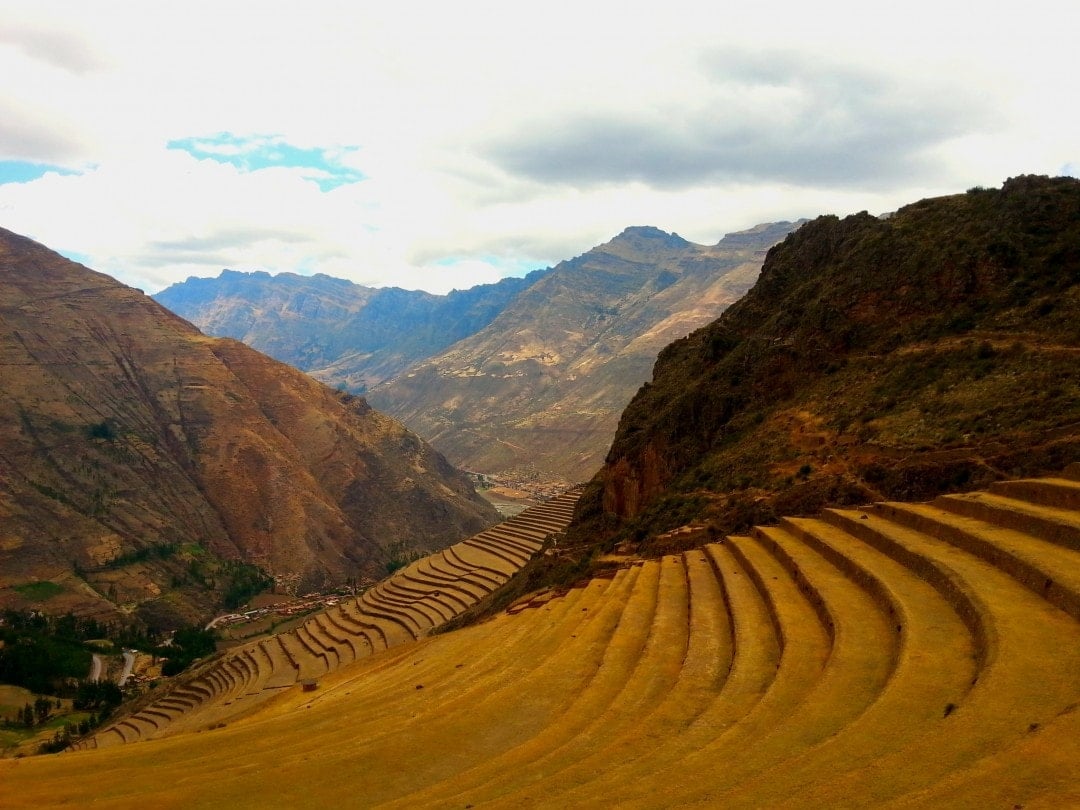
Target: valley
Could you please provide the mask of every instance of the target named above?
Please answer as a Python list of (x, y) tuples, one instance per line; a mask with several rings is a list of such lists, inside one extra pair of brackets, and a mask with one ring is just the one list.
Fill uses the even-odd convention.
[(1080, 807), (1080, 108), (1075, 104), (1080, 3), (668, 3), (648, 9), (604, 3), (87, 3), (4, 0), (0, 32), (0, 394), (0, 810), (83, 808), (110, 810), (1056, 810)]
[[(246, 803), (390, 806), (596, 806), (653, 804), (812, 807), (867, 799), (930, 807), (1061, 806), (1076, 796), (1078, 608), (1080, 470), (1075, 465), (1057, 478), (1006, 483), (986, 493), (942, 498), (928, 505), (884, 504), (791, 520), (660, 559), (624, 558), (607, 573), (561, 594), (536, 595), (489, 622), (397, 647), (319, 676), (312, 688), (281, 688), (260, 703), (254, 696), (273, 688), (270, 660), (223, 661), (174, 697), (123, 722), (108, 747), (0, 764), (13, 808), (95, 801), (111, 808), (149, 801), (165, 805), (233, 806)], [(415, 609), (403, 602), (386, 613), (404, 618)], [(343, 633), (334, 619), (317, 638)], [(150, 743), (120, 743), (143, 736), (165, 736)]]
[[(601, 464), (623, 408), (647, 377), (659, 349), (714, 319), (753, 284), (768, 249), (801, 223), (779, 222), (728, 235), (712, 246), (698, 245), (651, 227), (630, 227), (606, 243), (548, 269), (439, 298), (398, 290), (363, 290), (336, 279), (225, 272), (217, 279), (190, 279), (154, 297), (207, 332), (240, 339), (337, 387), (364, 393), (373, 406), (398, 419), (434, 445), (456, 466), (494, 478), (504, 485), (548, 494), (590, 477)], [(416, 353), (392, 368), (385, 353), (416, 346)], [(443, 344), (420, 341), (438, 335)]]
[[(469, 487), (480, 485), (509, 516), (432, 550), (387, 543), (354, 592), (303, 596), (284, 606), (239, 609), (221, 620), (235, 635), (83, 736), (64, 755), (0, 761), (13, 808), (94, 802), (102, 806), (360, 805), (385, 807), (776, 806), (1058, 807), (1076, 802), (1080, 687), (1080, 491), (1080, 180), (1022, 175), (1001, 186), (915, 202), (888, 216), (823, 216), (802, 225), (769, 250), (746, 293), (714, 319), (660, 349), (651, 375), (624, 409), (602, 466), (588, 483), (557, 495), (549, 467), (534, 461), (462, 474), (408, 433), (405, 446), (427, 465), (444, 465)], [(476, 335), (455, 344), (454, 401), (463, 414), (478, 384), (505, 413), (562, 378), (549, 369), (587, 368), (543, 335), (574, 332), (574, 315), (530, 318), (529, 294), (582, 298), (565, 263), (547, 273)], [(271, 373), (301, 389), (303, 402), (329, 400), (374, 415), (366, 401), (266, 363), (240, 344), (200, 336), (241, 380)], [(697, 248), (656, 230), (631, 229), (586, 259), (617, 276), (655, 242), (692, 254)], [(273, 387), (259, 408), (285, 430), (314, 418)], [(123, 565), (186, 562), (184, 545), (167, 552), (112, 552)], [(27, 580), (10, 590), (48, 605), (67, 589), (51, 580)], [(488, 354), (470, 349), (505, 315), (521, 327)], [(69, 443), (117, 442), (112, 421)], [(281, 568), (278, 580), (303, 595), (309, 579)], [(23, 419), (26, 434), (45, 437), (45, 420)], [(522, 432), (500, 441), (527, 451)], [(388, 471), (373, 486), (395, 489)], [(64, 575), (93, 581), (82, 567)], [(530, 378), (533, 390), (504, 387)]]

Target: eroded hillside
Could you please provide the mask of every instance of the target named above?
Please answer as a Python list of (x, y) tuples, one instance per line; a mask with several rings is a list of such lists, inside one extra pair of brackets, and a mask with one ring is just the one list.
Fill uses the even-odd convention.
[(431, 551), (493, 523), (497, 515), (441, 456), (393, 420), (372, 410), (362, 398), (343, 395), (234, 341), (208, 338), (137, 291), (73, 263), (23, 237), (0, 230), (0, 365), (4, 379), (0, 399), (0, 603), (114, 615), (118, 608), (163, 625), (200, 616), (218, 604), (238, 563), (253, 564), (272, 574), (292, 575), (304, 586), (380, 573), (392, 544)]

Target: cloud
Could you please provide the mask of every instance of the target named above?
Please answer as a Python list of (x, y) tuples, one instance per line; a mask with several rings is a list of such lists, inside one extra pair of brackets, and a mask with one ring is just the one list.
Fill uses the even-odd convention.
[(207, 159), (234, 166), (242, 171), (251, 172), (277, 167), (302, 170), (303, 178), (314, 183), (323, 191), (328, 191), (339, 186), (364, 180), (364, 174), (344, 161), (358, 150), (354, 147), (299, 147), (276, 135), (236, 135), (227, 131), (210, 136), (180, 138), (167, 141), (166, 148), (184, 151), (198, 159)]
[(149, 243), (152, 249), (187, 254), (199, 254), (204, 252), (221, 250), (227, 248), (242, 249), (247, 246), (264, 241), (275, 241), (294, 244), (309, 242), (311, 237), (297, 231), (252, 227), (234, 227), (219, 229), (211, 233), (179, 239), (160, 240)]
[(1074, 32), (1080, 25), (1080, 5), (1031, 0), (1013, 10), (939, 1), (888, 6), (823, 2), (780, 13), (770, 3), (715, 6), (672, 0), (661, 9), (552, 0), (534, 9), (483, 1), (433, 5), (419, 17), (409, 5), (312, 0), (301, 15), (285, 2), (266, 0), (255, 14), (241, 4), (158, 4), (125, 0), (5, 0), (0, 67), (0, 171), (21, 182), (0, 183), (0, 224), (85, 259), (85, 264), (152, 291), (189, 275), (216, 275), (223, 268), (328, 273), (370, 285), (391, 284), (440, 290), (553, 264), (609, 239), (630, 224), (652, 224), (703, 244), (759, 222), (862, 210), (881, 212), (925, 196), (998, 183), (1010, 175), (1076, 170), (1080, 107), (1061, 101), (1075, 95)]
[[(179, 265), (222, 268), (250, 267), (251, 256), (274, 256), (286, 251), (294, 257), (299, 256), (301, 264), (309, 263), (308, 256), (322, 254), (326, 248), (309, 234), (277, 228), (233, 226), (218, 228), (206, 233), (152, 241), (130, 258), (131, 265), (142, 268), (168, 272)], [(305, 269), (298, 265), (279, 269)]]
[(76, 31), (68, 30), (54, 22), (5, 19), (5, 26), (0, 27), (0, 46), (14, 47), (30, 58), (74, 74), (82, 74), (102, 69), (108, 65), (107, 61), (87, 39)]
[(74, 121), (61, 113), (51, 112), (32, 102), (0, 98), (0, 159), (34, 162), (63, 163), (75, 161), (85, 153), (85, 142)]
[(943, 168), (927, 151), (976, 127), (985, 126), (993, 116), (978, 100), (943, 88), (931, 88), (865, 67), (823, 62), (820, 56), (782, 52), (737, 53), (727, 50), (700, 60), (705, 94), (689, 103), (682, 97), (636, 108), (578, 109), (564, 117), (529, 121), (491, 141), (485, 155), (504, 170), (537, 181), (575, 186), (637, 182), (664, 189), (737, 182), (773, 182), (831, 187), (880, 187), (904, 178), (925, 177)]

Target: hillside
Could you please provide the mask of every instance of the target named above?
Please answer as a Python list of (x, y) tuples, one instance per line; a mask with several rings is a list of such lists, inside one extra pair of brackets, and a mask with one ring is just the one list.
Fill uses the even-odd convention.
[(278, 696), (281, 690), (310, 679), (322, 678), (368, 657), (414, 642), (442, 628), (499, 589), (542, 547), (549, 546), (570, 521), (579, 491), (571, 491), (539, 504), (480, 533), (412, 563), (352, 599), (343, 599), (327, 610), (314, 614), (293, 630), (234, 646), (148, 696), (137, 709), (78, 742), (76, 748), (98, 748), (207, 729), (242, 718)]
[[(787, 514), (810, 514), (825, 505), (855, 504), (883, 498), (914, 499), (979, 487), (1004, 477), (1048, 472), (1080, 456), (1080, 181), (1025, 176), (1009, 180), (1001, 187), (917, 202), (884, 219), (862, 213), (842, 219), (824, 216), (802, 227), (770, 252), (755, 288), (714, 322), (661, 352), (652, 376), (624, 412), (606, 463), (583, 498), (576, 537), (589, 546), (601, 535), (648, 542), (652, 549), (677, 548)], [(686, 523), (702, 530), (666, 538), (657, 536)]]
[(1080, 793), (1080, 464), (1051, 479), (1010, 481), (985, 492), (948, 496), (927, 504), (887, 503), (792, 520), (658, 559), (609, 558), (607, 574), (561, 592), (534, 595), (486, 623), (368, 654), (300, 686), (287, 657), (293, 654), (306, 672), (325, 672), (318, 656), (348, 652), (362, 615), (372, 631), (407, 624), (433, 605), (430, 579), (417, 594), (381, 592), (381, 622), (352, 605), (309, 619), (307, 642), (298, 632), (226, 655), (187, 684), (88, 741), (94, 750), (0, 762), (5, 806), (198, 807), (651, 807), (820, 808), (824, 807), (1075, 808)]
[(701, 246), (651, 227), (631, 227), (610, 241), (558, 266), (518, 295), (487, 327), (369, 392), (370, 400), (423, 436), (460, 467), (485, 473), (531, 475), (575, 481), (590, 477), (601, 463), (623, 407), (646, 378), (660, 348), (715, 318), (753, 284), (767, 249), (797, 226), (784, 221), (727, 236), (714, 246)]
[(441, 296), (396, 288), (371, 288), (321, 274), (306, 277), (286, 272), (273, 276), (261, 271), (247, 273), (225, 270), (216, 278), (189, 278), (154, 295), (155, 300), (196, 325), (207, 334), (238, 339), (265, 354), (301, 369), (329, 385), (360, 394), (417, 362), (439, 352), (490, 323), (516, 295), (545, 273), (537, 270), (525, 278), (510, 278)]
[(0, 605), (116, 616), (133, 611), (153, 624), (168, 625), (206, 615), (250, 564), (292, 580), (299, 587), (380, 574), (392, 553), (440, 548), (492, 523), (498, 516), (442, 457), (393, 420), (372, 410), (362, 398), (341, 394), (232, 340), (210, 339), (139, 292), (74, 263), (25, 238), (0, 229), (0, 359), (4, 382), (0, 406)]

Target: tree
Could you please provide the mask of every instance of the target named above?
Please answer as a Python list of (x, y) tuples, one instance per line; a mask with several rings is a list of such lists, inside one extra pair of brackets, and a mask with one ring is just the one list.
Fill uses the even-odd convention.
[(48, 698), (40, 696), (35, 700), (34, 707), (34, 714), (37, 720), (37, 724), (42, 724), (47, 720), (51, 713), (52, 707), (52, 701)]

